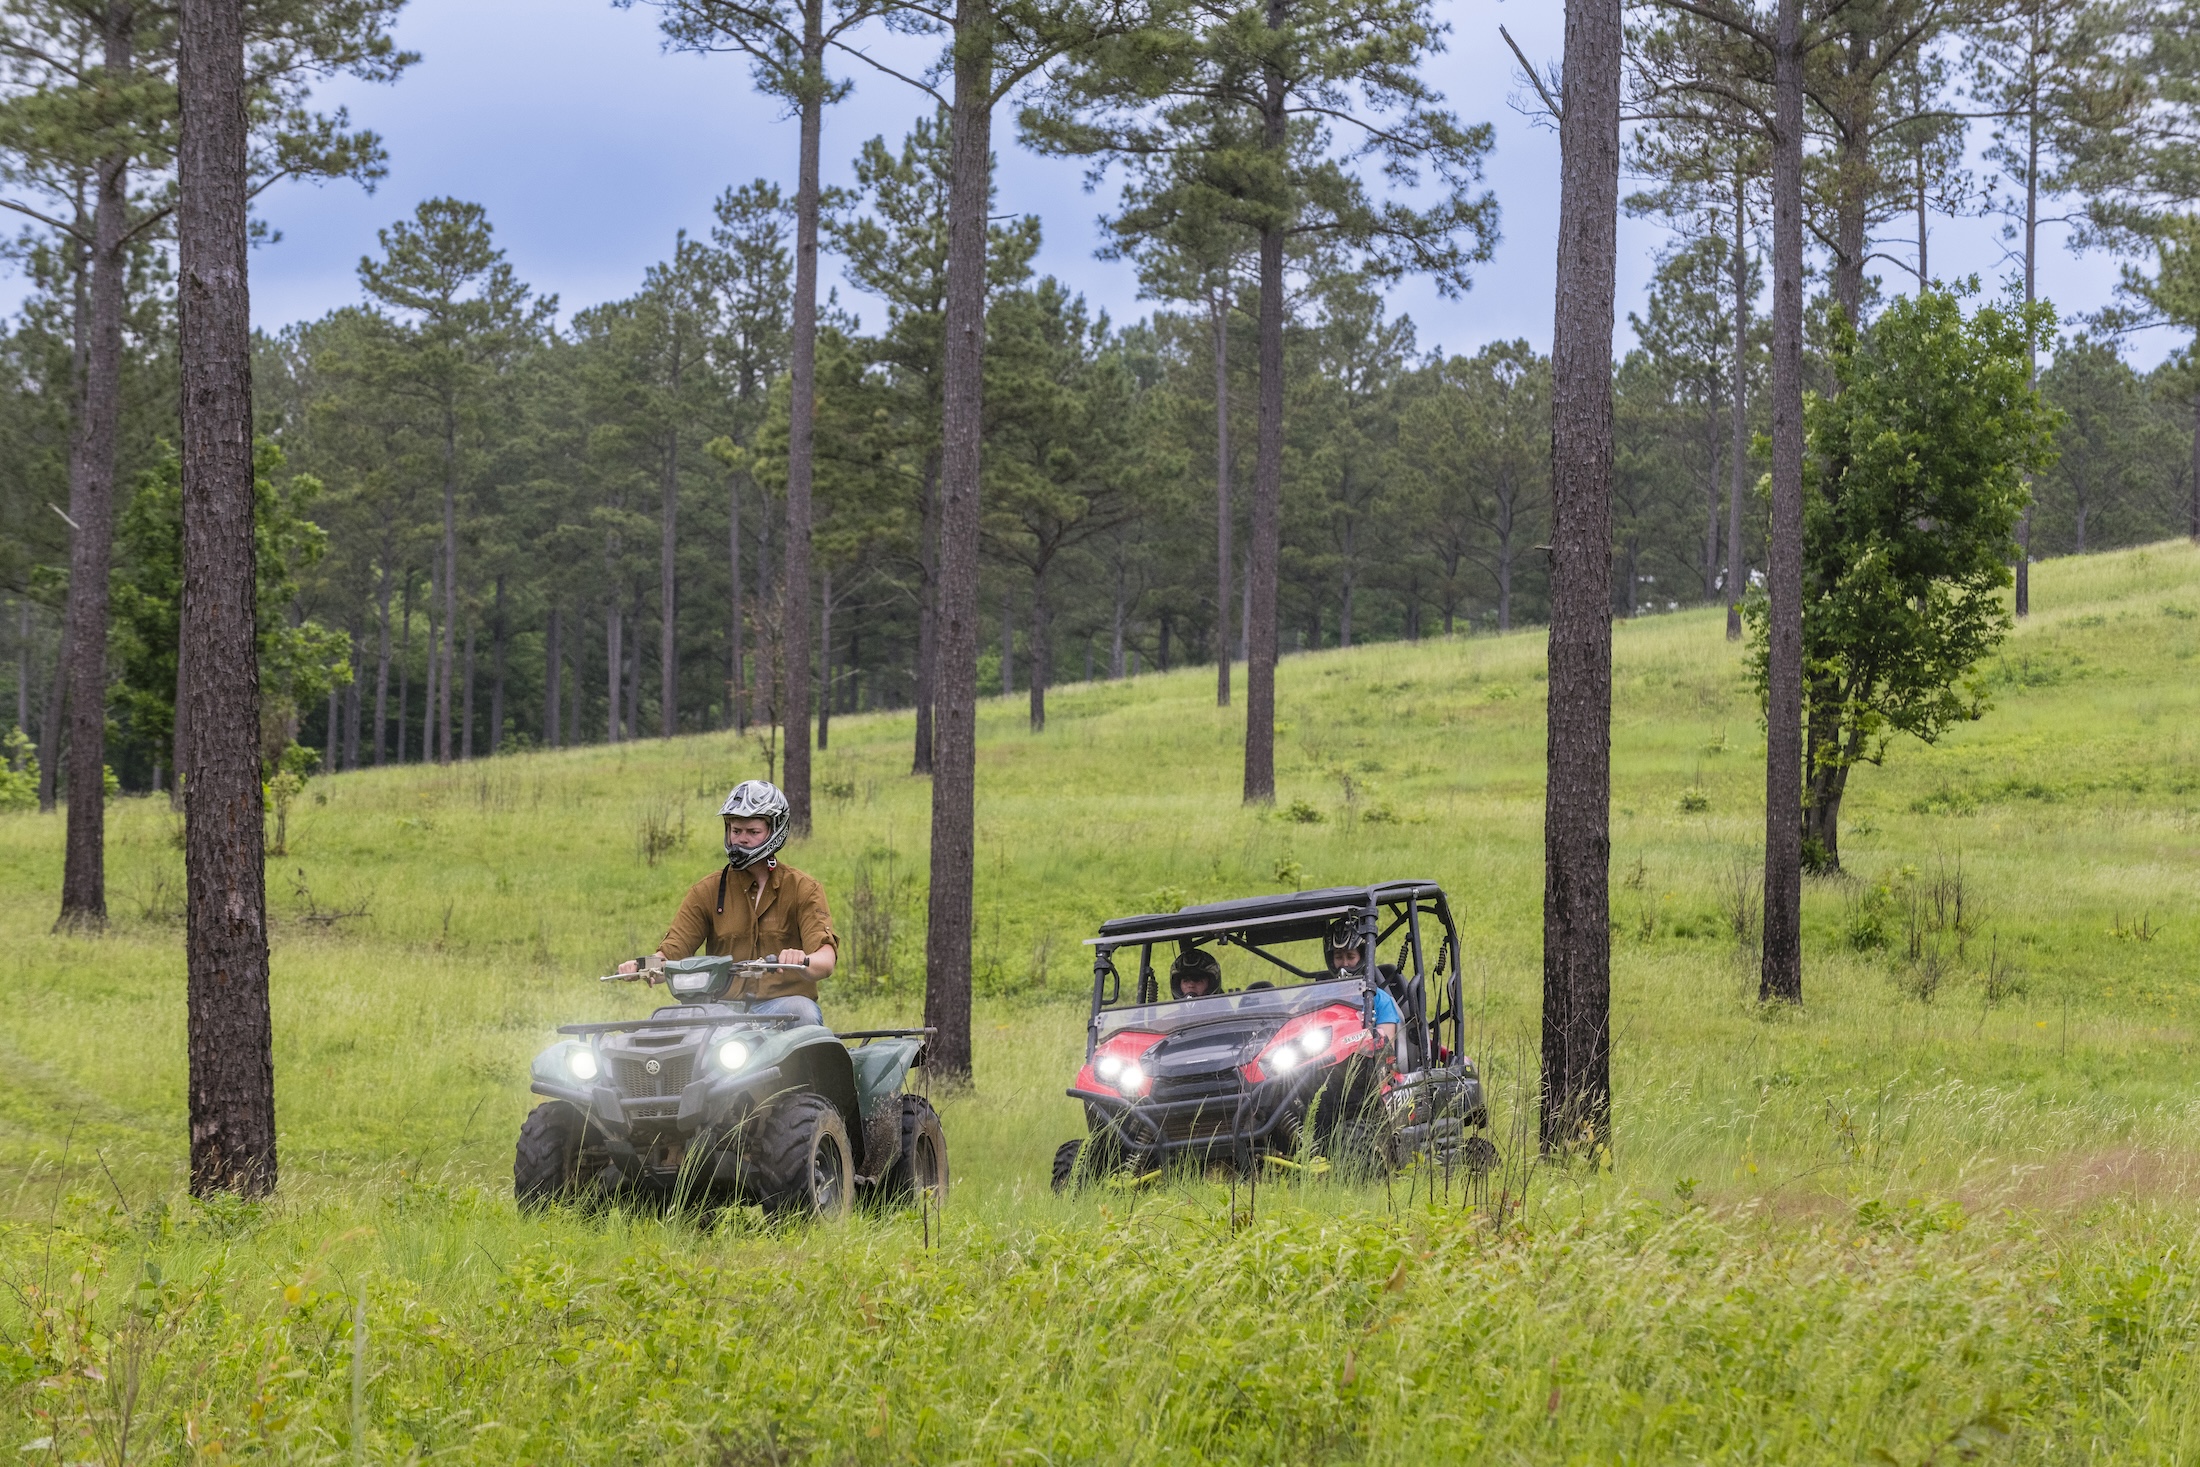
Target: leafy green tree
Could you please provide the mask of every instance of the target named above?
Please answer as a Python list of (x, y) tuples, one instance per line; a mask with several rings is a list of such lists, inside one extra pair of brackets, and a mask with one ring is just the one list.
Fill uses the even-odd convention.
[[(1983, 306), (1967, 317), (1955, 295), (1931, 291), (1892, 302), (1863, 337), (1840, 331), (1833, 366), (1840, 391), (1811, 403), (1808, 427), (1815, 463), (1807, 504), (1804, 619), (1808, 764), (1803, 796), (1808, 859), (1825, 870), (1839, 867), (1839, 816), (1850, 773), (1858, 763), (1879, 763), (1898, 734), (1933, 742), (1949, 727), (1981, 716), (1987, 699), (1973, 672), (2013, 624), (2000, 592), (2011, 584), (2015, 529), (2027, 500), (2025, 476), (2049, 467), (2055, 416), (2030, 385), (2031, 343), (2053, 323), (2044, 305)], [(1755, 674), (1761, 693), (1766, 683), (1766, 604), (1758, 597), (1749, 604)]]
[(2182, 515), (2180, 461), (2187, 453), (2178, 428), (2112, 342), (2084, 337), (2062, 343), (2039, 379), (2040, 393), (2060, 415), (2056, 463), (2034, 483), (2035, 501), (2027, 516), (2049, 550), (2078, 554), (2120, 544), (2140, 543), (2179, 532)]

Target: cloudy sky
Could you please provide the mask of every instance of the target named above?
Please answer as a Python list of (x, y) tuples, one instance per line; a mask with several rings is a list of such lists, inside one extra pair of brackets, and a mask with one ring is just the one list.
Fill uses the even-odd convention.
[[(633, 291), (647, 265), (668, 255), (678, 228), (706, 229), (711, 201), (727, 186), (763, 175), (791, 185), (794, 125), (755, 92), (739, 58), (665, 54), (647, 1), (620, 10), (608, 0), (410, 0), (397, 35), (424, 59), (392, 88), (333, 84), (321, 96), (386, 138), (390, 173), (372, 196), (353, 184), (288, 185), (262, 198), (262, 212), (282, 238), (254, 256), (255, 320), (270, 329), (359, 299), (355, 268), (381, 228), (428, 196), (451, 195), (483, 203), (520, 277), (570, 310)], [(1393, 299), (1419, 323), (1421, 344), (1465, 351), (1493, 339), (1523, 337), (1548, 347), (1557, 199), (1557, 137), (1515, 110), (1516, 67), (1497, 34), (1502, 22), (1538, 62), (1561, 51), (1562, 7), (1557, 0), (1436, 0), (1453, 31), (1432, 75), (1462, 119), (1494, 123), (1497, 139), (1486, 177), (1502, 208), (1502, 241), (1465, 298), (1446, 302), (1424, 285), (1401, 284)], [(1079, 164), (1038, 158), (1017, 147), (1006, 108), (997, 133), (1000, 208), (1041, 215), (1046, 236), (1038, 268), (1064, 278), (1120, 319), (1145, 312), (1127, 267), (1093, 259), (1097, 217), (1112, 199), (1084, 192)], [(855, 94), (825, 117), (827, 181), (847, 179), (846, 162), (869, 136), (898, 140), (923, 108), (913, 90), (884, 76), (852, 74)], [(1936, 274), (1978, 272), (1995, 282), (2009, 270), (1995, 221), (1938, 221), (1933, 244)], [(2070, 316), (2104, 304), (2116, 279), (2113, 261), (2056, 254), (2043, 264), (2043, 288)], [(1645, 222), (1622, 223), (1619, 310), (1638, 309), (1664, 233)], [(2134, 356), (2154, 361), (2172, 342), (2137, 341)], [(875, 322), (878, 309), (843, 290), (844, 301)]]

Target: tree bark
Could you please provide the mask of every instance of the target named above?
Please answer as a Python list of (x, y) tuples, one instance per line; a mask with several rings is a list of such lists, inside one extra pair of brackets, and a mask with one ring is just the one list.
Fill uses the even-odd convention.
[(60, 742), (65, 710), (66, 671), (69, 664), (69, 638), (65, 620), (56, 644), (54, 661), (41, 711), (39, 743), (40, 779), (38, 795), (41, 813), (51, 813), (56, 807), (59, 782)]
[[(660, 736), (671, 739), (677, 732), (678, 688), (675, 559), (677, 527), (678, 448), (676, 431), (667, 444), (661, 489), (660, 600)], [(675, 391), (679, 388), (676, 374)]]
[(505, 576), (501, 573), (495, 578), (492, 629), (492, 680), (489, 734), (486, 751), (492, 755), (500, 751), (504, 738), (507, 634), (505, 614)]
[(925, 1024), (937, 1030), (930, 1053), (938, 1074), (951, 1079), (971, 1076), (972, 944), (974, 893), (975, 719), (984, 333), (986, 324), (987, 215), (991, 196), (992, 17), (989, 0), (956, 0), (943, 368), (942, 470), (940, 492), (930, 879), (927, 923)]
[(1229, 390), (1227, 361), (1228, 293), (1226, 285), (1216, 290), (1211, 299), (1216, 408), (1217, 542), (1217, 573), (1216, 610), (1217, 704), (1227, 708), (1231, 701), (1232, 648), (1229, 634), (1233, 605), (1231, 581), (1231, 458), (1229, 428)]
[(730, 616), (729, 620), (728, 723), (737, 733), (745, 733), (747, 725), (747, 708), (745, 696), (744, 609), (745, 590), (741, 573), (740, 474), (729, 475), (729, 558)]
[(1611, 485), (1614, 452), (1611, 354), (1615, 301), (1622, 17), (1620, 0), (1567, 0), (1558, 281), (1553, 344), (1552, 575), (1548, 694), (1542, 1064), (1539, 1140), (1544, 1153), (1608, 1145), (1611, 1109), (1609, 1073), (1610, 926), (1608, 901), (1611, 683)]
[(1768, 623), (1766, 831), (1761, 999), (1801, 1003), (1802, 606), (1803, 348), (1803, 51), (1799, 0), (1780, 0), (1774, 58), (1775, 119), (1773, 145), (1774, 228), (1773, 433), (1772, 499), (1767, 568)]
[[(1251, 523), (1250, 608), (1247, 620), (1247, 696), (1243, 797), (1246, 804), (1272, 804), (1275, 796), (1274, 744), (1275, 674), (1278, 646), (1277, 601), (1283, 425), (1284, 235), (1280, 227), (1263, 230), (1259, 246), (1258, 391), (1256, 462)], [(1283, 148), (1282, 79), (1272, 76), (1268, 86), (1275, 110), (1269, 122), (1273, 148)], [(1270, 0), (1271, 17), (1280, 11), (1276, 0)]]
[(607, 741), (615, 744), (621, 741), (621, 677), (623, 657), (622, 621), (620, 608), (615, 601), (606, 608), (607, 710)]
[(431, 699), (440, 735), (438, 761), (448, 765), (452, 758), (451, 691), (456, 614), (456, 545), (455, 518), (457, 421), (455, 411), (446, 403), (444, 430), (444, 453), (442, 573), (443, 608), (440, 638), (440, 665), (435, 670), (440, 697)]
[(562, 676), (561, 613), (554, 607), (549, 611), (545, 641), (545, 685), (543, 725), (545, 747), (554, 750), (560, 747)]
[(810, 711), (812, 699), (810, 566), (814, 430), (817, 269), (820, 199), (823, 26), (823, 0), (803, 0), (804, 56), (810, 82), (801, 100), (795, 251), (795, 288), (791, 311), (790, 364), (791, 381), (787, 494), (787, 536), (783, 572), (783, 649), (786, 743), (784, 775), (790, 829), (797, 838), (809, 834), (812, 824)]
[[(2036, 300), (2036, 250), (2038, 226), (2038, 173), (2040, 149), (2039, 60), (2042, 50), (2039, 28), (2040, 16), (2036, 8), (2031, 16), (2031, 44), (2027, 49), (2027, 141), (2026, 204), (2024, 226), (2024, 277), (2026, 306), (2031, 306)], [(2026, 471), (2027, 500), (2017, 528), (2019, 555), (2014, 581), (2014, 614), (2021, 619), (2029, 615), (2029, 552), (2034, 474)], [(2036, 345), (2028, 344), (2028, 385), (2036, 391), (2038, 376)], [(2200, 539), (2200, 520), (2196, 520), (2194, 535)], [(2200, 447), (2196, 447), (2196, 463), (2200, 463)], [(1921, 273), (1922, 277), (1922, 229), (1921, 225)]]
[[(70, 457), (70, 518), (74, 523), (67, 613), (69, 660), (69, 768), (64, 875), (57, 929), (100, 929), (106, 921), (104, 881), (104, 770), (110, 567), (113, 525), (113, 491), (120, 407), (129, 155), (119, 150), (100, 161), (91, 258), (90, 313), (81, 419)], [(133, 68), (133, 15), (127, 5), (111, 2), (104, 11), (104, 65), (111, 76), (126, 86)]]
[(1748, 487), (1749, 442), (1747, 396), (1748, 388), (1748, 347), (1751, 303), (1749, 285), (1747, 175), (1738, 154), (1734, 170), (1734, 232), (1731, 274), (1734, 303), (1734, 334), (1731, 403), (1731, 468), (1725, 573), (1726, 633), (1728, 641), (1740, 641), (1743, 632), (1740, 606), (1746, 573), (1743, 546), (1743, 506)]
[(474, 736), (475, 730), (475, 662), (477, 627), (477, 616), (469, 614), (467, 619), (461, 675), (463, 684), (462, 695), (460, 742), (460, 758), (470, 762), (475, 756)]
[(1001, 643), (1000, 674), (1001, 684), (1000, 691), (1004, 697), (1013, 695), (1015, 666), (1014, 615), (1012, 598), (1004, 594), (1000, 611)]
[(922, 464), (922, 502), (920, 514), (918, 640), (913, 694), (915, 705), (912, 775), (929, 776), (933, 771), (934, 713), (937, 662), (938, 534), (938, 456), (928, 451)]
[(268, 1194), (277, 1177), (260, 767), (247, 206), (249, 187), (242, 0), (183, 0), (178, 71), (182, 126), (177, 169), (184, 555), (183, 628), (192, 732), (186, 785), (188, 1092), (191, 1190)]

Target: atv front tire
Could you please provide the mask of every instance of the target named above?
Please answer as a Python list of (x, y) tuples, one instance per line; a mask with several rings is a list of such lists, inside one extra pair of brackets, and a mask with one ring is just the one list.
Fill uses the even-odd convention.
[(852, 1152), (843, 1118), (830, 1101), (815, 1093), (796, 1093), (781, 1100), (752, 1126), (745, 1152), (743, 1170), (747, 1189), (768, 1213), (839, 1219), (849, 1214), (854, 1177)]
[(523, 1122), (516, 1147), (514, 1165), (514, 1195), (521, 1210), (532, 1211), (577, 1199), (583, 1193), (582, 1155), (588, 1124), (582, 1113), (569, 1103), (553, 1100), (538, 1105)]
[(943, 1206), (948, 1195), (950, 1176), (944, 1132), (936, 1112), (925, 1098), (913, 1095), (901, 1096), (900, 1152), (885, 1178), (880, 1196), (890, 1206), (924, 1205), (935, 1208)]

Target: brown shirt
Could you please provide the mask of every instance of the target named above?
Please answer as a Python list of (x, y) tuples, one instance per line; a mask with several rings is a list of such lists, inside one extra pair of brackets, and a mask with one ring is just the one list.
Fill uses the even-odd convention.
[[(667, 959), (680, 959), (700, 953), (743, 961), (770, 958), (789, 947), (811, 953), (838, 945), (821, 885), (808, 874), (776, 862), (744, 872), (727, 869), (704, 878), (687, 891), (659, 948)], [(817, 999), (817, 981), (807, 974), (779, 972), (756, 976), (751, 996), (762, 998), (795, 995)], [(763, 881), (761, 894), (754, 883)]]

